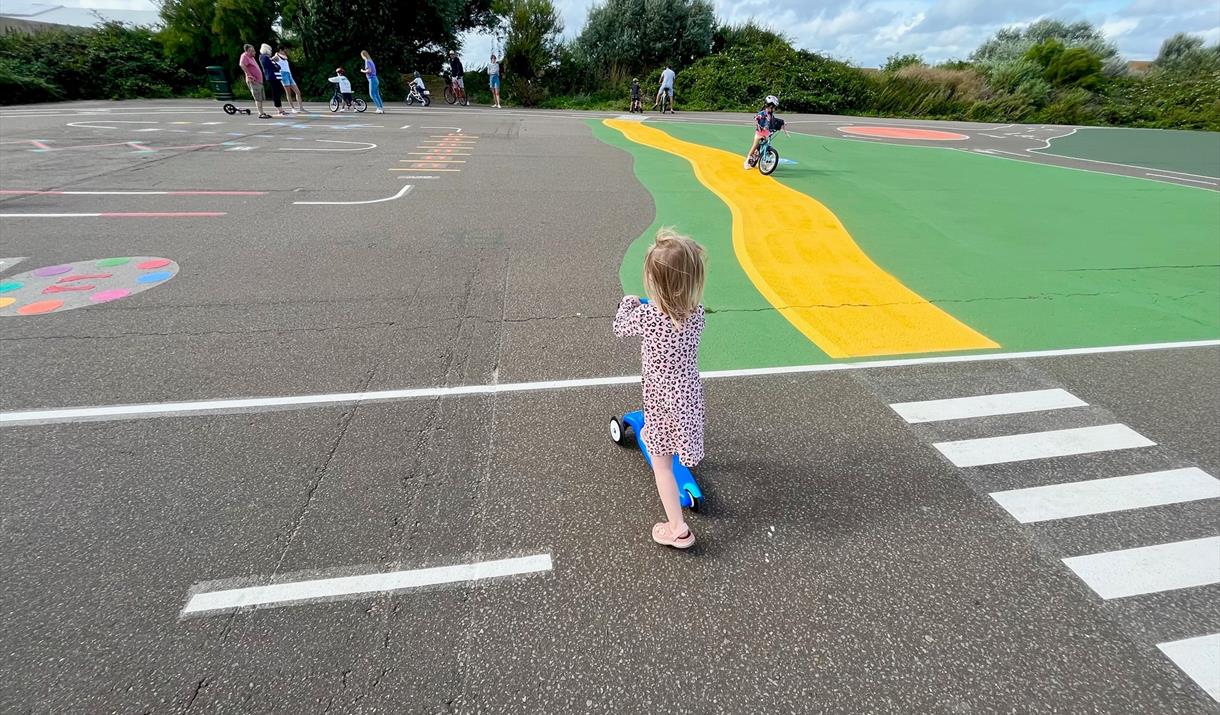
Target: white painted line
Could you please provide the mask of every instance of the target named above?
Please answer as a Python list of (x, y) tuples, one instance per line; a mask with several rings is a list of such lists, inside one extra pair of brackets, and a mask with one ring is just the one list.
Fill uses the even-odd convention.
[(1112, 599), (1220, 583), (1220, 536), (1065, 558), (1063, 562), (1096, 593), (1103, 599)]
[(404, 195), (414, 187), (408, 184), (403, 186), (395, 195), (388, 197), (374, 200), (356, 201), (294, 201), (293, 205), (358, 205), (371, 204), (396, 200)]
[(407, 124), (400, 127), (400, 129), (407, 129), (411, 127), (412, 125)]
[(462, 128), (458, 127), (446, 126), (421, 126), (420, 129), (450, 129), (457, 133), (462, 132)]
[[(1093, 163), (1137, 169), (1148, 171), (1154, 171), (1158, 169), (1151, 167), (1099, 160), (1082, 157), (1063, 154), (1058, 154), (1048, 151), (1049, 147), (1049, 141), (1047, 141), (1048, 147), (1028, 149), (1026, 151), (1035, 155), (1054, 156), (1065, 159), (1069, 159)], [(1160, 169), (1160, 171), (1177, 176), (1186, 176), (1205, 179), (1220, 179), (1220, 177), (1208, 175), (1202, 175), (1165, 169)], [(1063, 138), (1061, 137), (1052, 137), (1052, 139)], [(1076, 133), (1074, 129), (1072, 133)]]
[(909, 423), (921, 423), (1008, 414), (1024, 413), (1086, 406), (1088, 404), (1061, 388), (1040, 390), (913, 402), (895, 403), (889, 406)]
[(1146, 173), (1146, 176), (1167, 179), (1214, 186), (1220, 185), (1214, 181), (1206, 181), (1162, 174), (1152, 173)]
[[(415, 388), (379, 391), (192, 401), (42, 409), (0, 412), (0, 427), (82, 421), (126, 419), (155, 416), (302, 408), (329, 404), (493, 394), (634, 384), (640, 380), (638, 375), (617, 376), (534, 382)], [(1220, 346), (1220, 340), (1196, 341), (1022, 352), (930, 357), (711, 371), (700, 373), (703, 380), (902, 367), (930, 364), (960, 363), (1173, 349), (1183, 349)]]
[(1031, 523), (1215, 498), (1220, 498), (1220, 481), (1202, 470), (1194, 467), (996, 492), (989, 495), (1021, 523)]
[(1220, 702), (1220, 633), (1158, 644), (1157, 647), (1177, 666), (1214, 700)]
[[(119, 127), (104, 125), (91, 121), (85, 122), (70, 122), (65, 125), (67, 126), (85, 128), (110, 129), (118, 129)], [(157, 124), (157, 121), (139, 120), (106, 120), (116, 124)]]
[(362, 145), (362, 148), (354, 149), (314, 148), (278, 148), (277, 151), (301, 151), (324, 152), (354, 152), (370, 150), (378, 146), (374, 143), (333, 140), (324, 140), (318, 139), (314, 141), (325, 143), (343, 144), (354, 145)]
[(1121, 423), (1100, 426), (1046, 431), (1005, 436), (936, 443), (932, 445), (957, 467), (970, 467), (1151, 446), (1156, 444)]
[(412, 180), (430, 180), (440, 178), (436, 176), (430, 176), (416, 175), (414, 176), (403, 176), (397, 177), (401, 179)]
[(443, 584), (467, 582), (549, 571), (553, 568), (550, 553), (530, 556), (431, 568), (299, 581), (242, 588), (197, 592), (192, 595), (181, 612), (180, 616), (265, 606), (282, 606), (405, 590)]
[(1016, 156), (1028, 159), (1028, 155), (1015, 152), (1008, 151), (996, 149), (991, 149), (988, 153), (996, 153), (1005, 154), (1009, 155)]

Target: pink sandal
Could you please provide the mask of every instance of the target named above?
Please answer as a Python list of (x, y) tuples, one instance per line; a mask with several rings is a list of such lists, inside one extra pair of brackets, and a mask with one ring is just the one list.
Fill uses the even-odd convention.
[(695, 539), (693, 532), (689, 528), (689, 526), (684, 526), (683, 534), (676, 537), (672, 535), (667, 522), (662, 522), (654, 525), (652, 532), (652, 537), (655, 542), (662, 545), (669, 546), (679, 549), (687, 549), (694, 545)]

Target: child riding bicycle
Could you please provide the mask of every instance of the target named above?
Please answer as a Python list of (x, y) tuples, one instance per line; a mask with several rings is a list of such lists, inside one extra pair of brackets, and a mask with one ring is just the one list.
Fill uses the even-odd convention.
[(768, 138), (772, 131), (777, 131), (783, 127), (783, 120), (773, 115), (779, 109), (779, 101), (777, 97), (769, 94), (765, 99), (764, 108), (755, 115), (755, 134), (751, 148), (743, 164), (743, 169), (749, 170), (758, 162), (758, 148), (761, 140)]
[(351, 111), (353, 96), (351, 82), (345, 75), (343, 68), (336, 68), (335, 72), (335, 76), (328, 78), (329, 82), (337, 84), (337, 92), (341, 94), (344, 104), (342, 111)]

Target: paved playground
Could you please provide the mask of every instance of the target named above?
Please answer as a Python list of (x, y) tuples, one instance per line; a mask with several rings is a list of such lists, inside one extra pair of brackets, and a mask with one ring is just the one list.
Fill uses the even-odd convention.
[[(5, 566), (0, 611), (4, 712), (188, 711), (587, 712), (1214, 712), (1220, 691), (1220, 140), (1209, 134), (790, 115), (774, 176), (742, 171), (749, 115), (681, 113), (673, 117), (448, 107), (256, 120), (199, 100), (47, 105), (0, 110), (0, 558)], [(609, 324), (621, 295), (641, 290), (640, 263), (648, 240), (662, 224), (690, 233), (710, 250), (702, 363), (707, 397), (707, 457), (696, 472), (708, 502), (691, 520), (700, 540), (689, 554), (656, 547), (647, 534), (662, 512), (641, 454), (609, 441), (608, 418), (639, 407), (638, 343), (614, 339)]]

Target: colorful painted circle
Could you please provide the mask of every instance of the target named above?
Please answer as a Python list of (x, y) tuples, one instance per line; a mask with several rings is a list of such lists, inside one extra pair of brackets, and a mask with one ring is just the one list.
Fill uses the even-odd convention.
[(0, 300), (0, 317), (38, 315), (75, 309), (123, 299), (161, 284), (178, 274), (179, 265), (170, 259), (153, 256), (132, 256), (88, 260), (42, 267), (16, 275), (0, 284), (0, 293), (4, 293), (4, 298)]
[(954, 132), (906, 127), (871, 125), (869, 126), (851, 126), (837, 127), (838, 131), (848, 134), (878, 138), (884, 138), (937, 141), (960, 141), (970, 139), (967, 135)]
[(136, 283), (143, 284), (160, 282), (170, 278), (175, 274), (170, 271), (156, 271), (143, 274), (136, 279)]
[(59, 265), (47, 266), (36, 269), (32, 272), (33, 275), (39, 277), (45, 277), (63, 274), (73, 269), (71, 264), (61, 264)]
[(58, 309), (64, 305), (64, 300), (52, 299), (50, 300), (44, 300), (31, 303), (22, 306), (15, 311), (21, 315), (31, 315), (48, 313)]
[(90, 297), (90, 301), (96, 303), (107, 302), (125, 297), (131, 294), (131, 290), (124, 288), (116, 288), (93, 293)]

